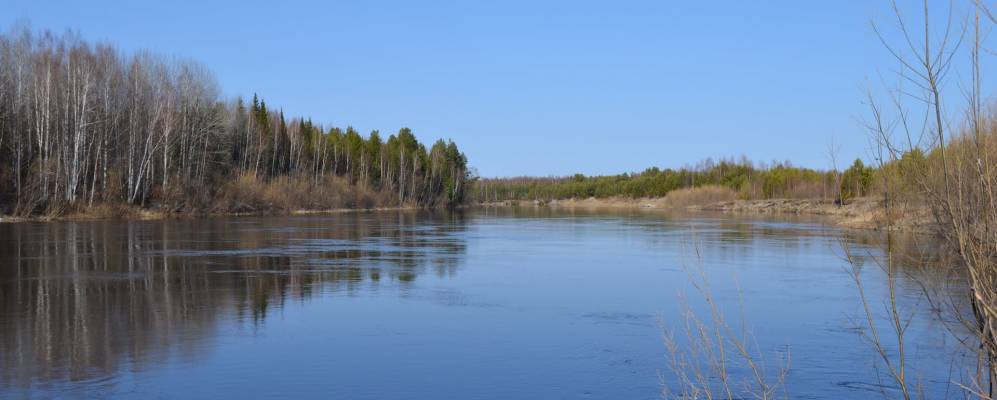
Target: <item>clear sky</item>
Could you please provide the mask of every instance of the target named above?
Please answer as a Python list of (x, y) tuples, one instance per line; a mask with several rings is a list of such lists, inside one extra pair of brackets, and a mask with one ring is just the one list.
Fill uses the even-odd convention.
[(869, 139), (860, 122), (867, 114), (863, 101), (866, 84), (893, 66), (869, 26), (870, 18), (888, 18), (886, 1), (577, 1), (344, 2), (244, 1), (70, 1), (6, 0), (0, 15), (0, 29), (26, 19), (34, 29), (77, 30), (87, 39), (113, 42), (126, 52), (141, 49), (200, 60), (215, 72), (226, 96), (251, 97), (255, 91), (290, 115), (310, 116), (317, 122), (392, 133), (408, 125), (423, 142), (441, 137), (455, 140), (482, 176), (609, 174), (644, 170), (648, 166), (679, 167), (709, 157), (745, 155), (758, 161), (789, 160), (801, 166), (829, 167), (828, 144), (834, 136), (844, 160), (869, 154)]

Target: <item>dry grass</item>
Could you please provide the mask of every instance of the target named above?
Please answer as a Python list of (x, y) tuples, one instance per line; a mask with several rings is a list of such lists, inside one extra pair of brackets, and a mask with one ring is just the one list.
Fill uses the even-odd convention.
[(307, 210), (356, 209), (364, 209), (393, 206), (396, 202), (390, 194), (376, 191), (364, 186), (350, 184), (344, 177), (328, 176), (316, 182), (308, 178), (292, 177), (283, 177), (265, 182), (250, 174), (243, 174), (229, 184), (221, 188), (212, 208), (212, 212), (227, 212), (242, 213)]
[(662, 206), (672, 208), (682, 208), (690, 206), (695, 206), (711, 204), (726, 201), (731, 201), (737, 199), (737, 193), (731, 189), (723, 186), (711, 185), (699, 187), (680, 189), (669, 192), (665, 197)]
[(81, 206), (75, 209), (66, 211), (64, 214), (50, 214), (45, 219), (91, 220), (104, 219), (155, 219), (163, 217), (166, 215), (163, 211), (157, 211), (144, 208), (139, 206), (108, 202), (102, 202), (87, 206)]

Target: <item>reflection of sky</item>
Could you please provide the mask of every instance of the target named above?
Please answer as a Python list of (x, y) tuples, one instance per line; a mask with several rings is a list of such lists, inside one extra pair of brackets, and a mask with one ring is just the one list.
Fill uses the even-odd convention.
[[(0, 362), (0, 390), (40, 390), (46, 394), (137, 397), (551, 398), (586, 396), (601, 398), (659, 398), (659, 370), (667, 374), (659, 323), (677, 329), (683, 308), (680, 293), (695, 311), (703, 307), (687, 275), (703, 268), (722, 307), (736, 316), (739, 302), (761, 350), (775, 362), (789, 350), (792, 360), (791, 395), (821, 398), (880, 398), (873, 375), (871, 348), (856, 333), (857, 291), (846, 271), (840, 237), (871, 258), (880, 253), (872, 241), (810, 221), (670, 217), (651, 214), (555, 212), (526, 209), (448, 215), (425, 213), (370, 213), (301, 218), (253, 218), (134, 222), (23, 224), (1, 226), (0, 260), (0, 274)], [(949, 370), (947, 339), (924, 311), (917, 313), (909, 336), (923, 374)], [(863, 269), (868, 297), (882, 300), (886, 289), (882, 272), (869, 261)], [(917, 287), (901, 282), (901, 306), (915, 309)], [(929, 393), (941, 386), (926, 376)]]

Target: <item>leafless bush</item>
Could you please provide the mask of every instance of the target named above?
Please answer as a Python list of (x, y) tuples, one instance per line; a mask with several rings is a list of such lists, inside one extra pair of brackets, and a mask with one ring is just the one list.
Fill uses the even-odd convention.
[[(895, 2), (891, 2), (900, 45), (894, 45), (878, 26), (874, 25), (884, 45), (900, 66), (899, 75), (901, 84), (891, 92), (889, 108), (883, 106), (870, 95), (872, 121), (869, 125), (875, 139), (881, 164), (894, 166), (897, 180), (883, 184), (884, 203), (888, 208), (906, 205), (911, 191), (930, 208), (936, 222), (937, 234), (951, 256), (948, 267), (957, 268), (965, 274), (968, 282), (967, 298), (972, 310), (972, 319), (964, 326), (975, 333), (975, 341), (979, 357), (976, 376), (971, 381), (958, 383), (971, 397), (992, 398), (997, 380), (997, 239), (997, 199), (993, 190), (997, 180), (997, 164), (989, 156), (994, 149), (996, 136), (994, 112), (985, 110), (982, 97), (981, 58), (983, 47), (983, 22), (994, 22), (992, 15), (982, 3), (971, 1), (972, 10), (963, 30), (958, 29), (950, 13), (944, 28), (934, 37), (928, 0), (924, 0), (923, 21), (913, 25)], [(968, 48), (967, 81), (957, 86), (963, 89), (959, 98), (966, 101), (964, 123), (952, 124), (948, 111), (953, 102), (944, 90), (952, 85), (945, 81), (951, 75), (959, 48)], [(902, 354), (890, 365), (890, 374), (901, 387), (906, 387)], [(888, 248), (886, 269), (892, 271), (892, 250)], [(903, 329), (893, 329), (899, 343), (903, 343)], [(895, 326), (900, 319), (895, 309), (891, 313)], [(952, 306), (952, 313), (962, 321), (958, 307)], [(904, 398), (910, 398), (911, 390), (903, 390)]]
[[(860, 267), (863, 263), (856, 259), (847, 243), (842, 242), (846, 260), (851, 267), (849, 272), (857, 287), (862, 307), (864, 320), (862, 334), (871, 344), (876, 353), (877, 358), (903, 399), (910, 400), (913, 395), (921, 393), (908, 374), (908, 357), (906, 353), (906, 334), (914, 315), (912, 311), (902, 310), (897, 301), (896, 283), (897, 279), (896, 266), (892, 249), (888, 248), (884, 261), (874, 257), (869, 257), (886, 273), (888, 289), (888, 296), (884, 303), (890, 328), (889, 335), (882, 335), (861, 278)], [(890, 345), (895, 346), (896, 352), (889, 351)], [(884, 397), (890, 398), (884, 391)], [(918, 397), (923, 399), (923, 394)], [(888, 231), (887, 235), (893, 234)]]
[(776, 370), (772, 371), (742, 315), (738, 324), (732, 324), (714, 297), (698, 246), (696, 244), (694, 267), (683, 264), (691, 282), (707, 311), (708, 317), (698, 316), (692, 306), (684, 302), (683, 324), (678, 331), (665, 327), (664, 342), (666, 347), (669, 367), (674, 379), (662, 377), (663, 397), (667, 399), (735, 399), (750, 398), (765, 399), (788, 398), (784, 385), (790, 362), (788, 352)]

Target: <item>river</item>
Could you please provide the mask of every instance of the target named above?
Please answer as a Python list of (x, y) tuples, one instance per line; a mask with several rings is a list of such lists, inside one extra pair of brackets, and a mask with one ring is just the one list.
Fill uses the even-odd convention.
[[(708, 321), (701, 294), (692, 284), (703, 272), (719, 305), (733, 325), (751, 330), (751, 344), (771, 374), (789, 362), (783, 396), (820, 399), (880, 398), (893, 392), (863, 331), (865, 315), (843, 251), (845, 246), (865, 264), (858, 267), (874, 316), (885, 318), (886, 274), (871, 261), (883, 253), (873, 235), (826, 226), (818, 220), (669, 214), (636, 211), (592, 212), (508, 208), (454, 212), (381, 212), (285, 217), (228, 217), (148, 221), (104, 221), (0, 224), (0, 398), (154, 398), (545, 399), (658, 399), (663, 385), (676, 385), (662, 335), (674, 331), (680, 346), (689, 346), (681, 333), (687, 309)], [(924, 299), (915, 266), (907, 266), (897, 285), (899, 306), (913, 317), (907, 336), (910, 371), (931, 399), (955, 392), (953, 373), (966, 365), (963, 352)]]

